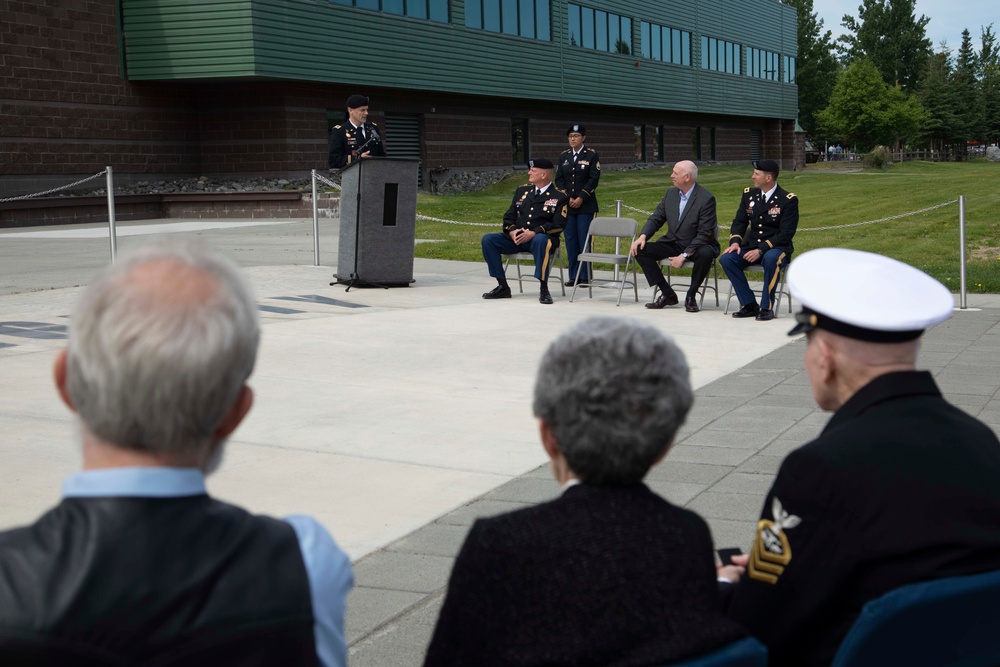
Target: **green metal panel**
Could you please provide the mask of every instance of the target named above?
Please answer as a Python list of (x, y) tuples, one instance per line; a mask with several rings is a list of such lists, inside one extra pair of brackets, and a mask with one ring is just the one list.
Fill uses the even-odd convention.
[(774, 0), (702, 0), (678, 6), (658, 0), (578, 0), (578, 4), (595, 7), (632, 18), (634, 49), (639, 52), (639, 21), (648, 21), (692, 31), (692, 66), (688, 67), (567, 45), (566, 0), (552, 0), (552, 41), (546, 42), (465, 28), (463, 0), (451, 0), (451, 23), (445, 24), (336, 5), (324, 0), (122, 0), (129, 79), (180, 80), (227, 77), (260, 77), (543, 100), (732, 115), (795, 118), (797, 114), (797, 88), (793, 85), (701, 70), (700, 41), (701, 34), (795, 56), (795, 10)]

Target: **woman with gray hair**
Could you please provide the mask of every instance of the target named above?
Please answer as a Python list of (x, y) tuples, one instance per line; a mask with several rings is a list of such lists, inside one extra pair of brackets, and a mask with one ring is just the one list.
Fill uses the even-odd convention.
[(558, 500), (475, 522), (457, 558), (425, 665), (654, 665), (706, 653), (746, 635), (742, 628), (722, 615), (717, 588), (711, 538), (705, 521), (690, 511), (673, 506), (641, 483), (649, 468), (665, 456), (693, 401), (687, 364), (680, 349), (652, 326), (618, 318), (594, 318), (582, 321), (551, 344), (542, 360), (535, 386), (534, 411), (540, 422), (540, 436), (554, 475), (564, 490)]

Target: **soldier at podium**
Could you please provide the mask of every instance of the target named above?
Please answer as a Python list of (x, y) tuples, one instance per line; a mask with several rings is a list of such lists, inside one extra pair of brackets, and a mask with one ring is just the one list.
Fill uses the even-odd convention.
[(369, 97), (357, 94), (349, 96), (347, 103), (348, 120), (342, 124), (335, 126), (331, 132), (329, 144), (328, 165), (330, 169), (342, 169), (361, 157), (386, 155), (383, 141), (376, 123), (367, 122)]
[(503, 217), (503, 232), (487, 234), (482, 238), (482, 250), (491, 276), (497, 280), (498, 286), (491, 291), (483, 294), (484, 299), (511, 298), (512, 293), (506, 280), (502, 255), (529, 251), (534, 257), (535, 277), (540, 283), (539, 303), (552, 305), (553, 301), (547, 286), (547, 281), (551, 266), (551, 258), (559, 243), (559, 235), (565, 226), (569, 199), (566, 193), (556, 188), (552, 181), (554, 166), (550, 159), (535, 159), (529, 161), (528, 184), (518, 187), (510, 205)]

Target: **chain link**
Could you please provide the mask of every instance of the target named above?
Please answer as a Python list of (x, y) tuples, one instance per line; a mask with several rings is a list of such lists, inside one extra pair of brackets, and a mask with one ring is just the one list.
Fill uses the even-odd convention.
[(336, 189), (342, 190), (341, 186), (335, 183), (318, 173), (315, 174), (317, 180), (321, 181), (327, 185)]
[(443, 219), (417, 214), (417, 219), (425, 220), (450, 224), (484, 227), (497, 227), (497, 223), (486, 223), (464, 222)]
[(957, 199), (923, 209), (869, 221), (832, 226), (815, 228), (801, 228), (797, 231), (806, 232), (831, 230), (855, 227), (863, 226), (885, 222), (920, 214), (935, 210), (958, 202)]
[(0, 198), (0, 203), (22, 200), (37, 197), (72, 188), (99, 177), (107, 174), (107, 168), (98, 173), (80, 180), (74, 183), (57, 187), (52, 189), (36, 193), (6, 198)]

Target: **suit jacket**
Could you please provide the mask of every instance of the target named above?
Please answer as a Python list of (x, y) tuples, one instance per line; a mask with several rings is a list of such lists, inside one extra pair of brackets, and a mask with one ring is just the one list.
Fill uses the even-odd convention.
[(863, 604), (901, 585), (930, 579), (976, 573), (1000, 568), (1000, 443), (990, 428), (945, 401), (929, 372), (900, 372), (880, 376), (858, 391), (833, 416), (817, 439), (790, 454), (784, 461), (765, 502), (746, 574), (733, 593), (728, 612), (768, 646), (772, 665), (828, 665)]
[(349, 121), (343, 124), (335, 126), (331, 132), (329, 146), (328, 163), (329, 169), (342, 168), (356, 160), (359, 153), (369, 152), (370, 156), (385, 156), (386, 154), (380, 131), (375, 123), (367, 122), (363, 125), (367, 139), (363, 138), (358, 130)]
[(535, 195), (535, 186), (529, 183), (516, 189), (510, 206), (503, 216), (503, 232), (506, 236), (514, 229), (525, 229), (547, 234), (552, 238), (553, 248), (559, 246), (559, 235), (565, 227), (569, 197), (552, 183), (542, 195)]
[(769, 201), (763, 201), (763, 194), (759, 188), (745, 188), (740, 205), (731, 226), (730, 246), (733, 242), (738, 243), (743, 251), (758, 248), (763, 252), (776, 248), (782, 249), (789, 257), (794, 250), (792, 240), (797, 228), (799, 217), (797, 196), (777, 186)]
[(555, 173), (555, 185), (566, 193), (569, 198), (581, 197), (584, 203), (578, 208), (569, 208), (569, 214), (586, 213), (596, 213), (599, 208), (595, 192), (600, 178), (600, 159), (598, 153), (587, 146), (583, 146), (575, 162), (572, 149), (565, 150), (559, 157)]
[(557, 500), (475, 522), (456, 560), (447, 594), (424, 665), (514, 666), (519, 665), (652, 665), (704, 653), (744, 636), (746, 631), (723, 616), (717, 590), (711, 538), (705, 521), (690, 511), (673, 506), (641, 484), (624, 487), (571, 486)]
[(654, 234), (667, 222), (667, 232), (662, 238), (669, 241), (674, 241), (682, 245), (689, 255), (697, 248), (707, 246), (713, 248), (716, 257), (720, 252), (717, 230), (716, 199), (710, 192), (696, 183), (692, 188), (683, 213), (679, 218), (680, 190), (676, 187), (669, 188), (653, 213), (647, 220), (641, 231), (649, 242)]

